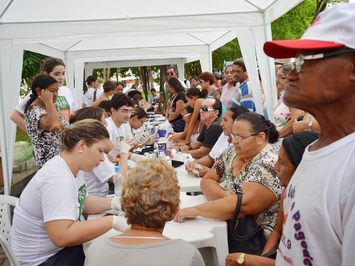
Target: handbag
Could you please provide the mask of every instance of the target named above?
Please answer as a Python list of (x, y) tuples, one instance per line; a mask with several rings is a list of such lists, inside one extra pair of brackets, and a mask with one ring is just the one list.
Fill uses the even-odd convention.
[(239, 219), (237, 219), (240, 209), (242, 200), (242, 196), (243, 190), (240, 188), (235, 188), (238, 195), (238, 199), (235, 212), (232, 220), (227, 221), (228, 229), (228, 239), (229, 253), (242, 252), (255, 255), (260, 255), (263, 250), (267, 240), (267, 238), (262, 227), (258, 224), (253, 215), (246, 215)]

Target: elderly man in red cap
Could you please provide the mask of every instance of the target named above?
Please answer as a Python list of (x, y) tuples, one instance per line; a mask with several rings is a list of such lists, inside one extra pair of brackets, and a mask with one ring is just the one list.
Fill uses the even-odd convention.
[(341, 3), (321, 13), (305, 33), (300, 40), (273, 41), (264, 43), (264, 51), (268, 56), (276, 58), (295, 58), (294, 70), (288, 74), (287, 78), (290, 82), (286, 89), (283, 100), (288, 106), (304, 110), (312, 114), (320, 124), (321, 128), (319, 139), (308, 147), (299, 166), (287, 187), (284, 200), (284, 226), (276, 261), (276, 265), (355, 265), (355, 113), (355, 3)]

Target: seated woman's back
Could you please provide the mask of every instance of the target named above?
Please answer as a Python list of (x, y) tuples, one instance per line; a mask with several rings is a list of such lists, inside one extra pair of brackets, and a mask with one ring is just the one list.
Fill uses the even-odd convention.
[(177, 177), (175, 170), (164, 161), (157, 159), (150, 159), (148, 160), (140, 161), (124, 181), (122, 187), (121, 205), (127, 219), (127, 223), (131, 224), (131, 228), (120, 235), (114, 237), (97, 239), (90, 245), (87, 255), (85, 265), (89, 266), (94, 265), (109, 265), (114, 261), (118, 261), (120, 265), (159, 265), (163, 266), (168, 265), (204, 265), (202, 257), (196, 247), (180, 239), (173, 240), (166, 237), (162, 234), (166, 222), (172, 220), (178, 208), (180, 200), (179, 199), (180, 194)]

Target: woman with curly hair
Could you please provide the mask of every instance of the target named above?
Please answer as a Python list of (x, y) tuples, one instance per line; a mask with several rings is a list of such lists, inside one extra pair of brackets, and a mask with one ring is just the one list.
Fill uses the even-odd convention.
[(204, 265), (203, 259), (196, 247), (180, 239), (169, 239), (162, 234), (166, 222), (172, 220), (179, 207), (179, 194), (180, 196), (178, 181), (175, 170), (164, 161), (157, 159), (140, 161), (137, 165), (130, 173), (123, 183), (121, 201), (122, 209), (125, 213), (128, 224), (131, 224), (131, 228), (122, 234), (111, 238), (101, 238), (96, 240), (91, 244), (87, 253), (86, 266), (97, 265), (107, 265), (112, 264), (112, 261), (119, 261), (119, 265), (153, 265), (157, 266), (174, 265), (178, 266), (197, 265)]

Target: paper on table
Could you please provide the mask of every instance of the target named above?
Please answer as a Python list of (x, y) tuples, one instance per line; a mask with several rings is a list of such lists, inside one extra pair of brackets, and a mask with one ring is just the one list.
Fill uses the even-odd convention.
[(179, 225), (180, 226), (184, 224), (188, 219), (186, 218), (185, 220), (184, 218), (182, 222), (176, 222), (173, 220), (166, 222), (173, 225)]

